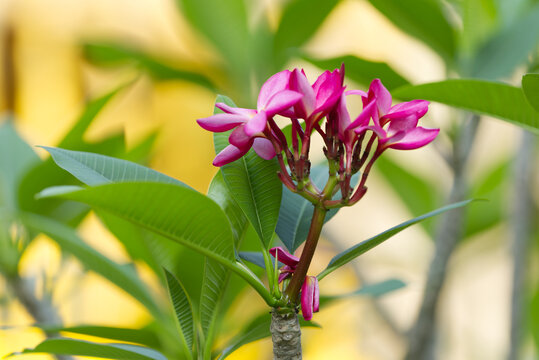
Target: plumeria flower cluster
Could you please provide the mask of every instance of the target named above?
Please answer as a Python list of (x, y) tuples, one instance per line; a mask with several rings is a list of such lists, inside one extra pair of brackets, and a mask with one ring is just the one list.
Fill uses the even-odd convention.
[[(229, 136), (229, 145), (215, 157), (213, 164), (220, 167), (241, 158), (252, 148), (261, 157), (268, 160), (276, 157), (280, 165), (279, 178), (288, 189), (306, 198), (322, 213), (330, 209), (356, 204), (367, 192), (366, 182), (371, 168), (381, 154), (388, 149), (409, 150), (422, 147), (433, 141), (439, 133), (439, 129), (429, 129), (418, 126), (418, 121), (427, 113), (429, 102), (424, 100), (414, 100), (393, 105), (392, 96), (379, 79), (373, 80), (367, 92), (359, 90), (346, 90), (344, 83), (344, 64), (340, 68), (322, 73), (313, 84), (309, 82), (303, 70), (298, 69), (281, 71), (268, 79), (261, 88), (256, 109), (233, 108), (221, 102), (215, 106), (224, 112), (197, 121), (200, 126), (212, 132), (223, 132), (232, 130)], [(316, 277), (305, 276), (315, 248), (304, 251), (299, 259), (279, 248), (274, 248), (271, 253), (286, 265), (281, 270), (280, 282), (291, 277), (287, 290), (294, 300), (301, 290), (302, 313), (309, 320), (318, 309), (318, 285)], [(311, 181), (309, 157), (311, 138), (317, 132), (324, 141), (324, 153), (328, 162), (329, 179), (325, 187), (321, 190)], [(359, 114), (352, 118), (347, 107), (347, 100), (353, 96), (359, 96), (363, 106)], [(275, 123), (277, 115), (289, 119), (286, 130)], [(359, 172), (361, 176), (358, 185), (354, 188), (351, 183), (352, 176)], [(340, 198), (335, 197), (340, 189)]]

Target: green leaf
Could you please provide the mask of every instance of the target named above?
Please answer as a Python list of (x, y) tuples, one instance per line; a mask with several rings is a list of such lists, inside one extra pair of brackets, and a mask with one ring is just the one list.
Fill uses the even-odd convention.
[(479, 80), (462, 79), (453, 79), (439, 82), (399, 88), (393, 92), (393, 96), (402, 100), (423, 99), (442, 103), (451, 106), (502, 119), (536, 133), (539, 133), (539, 115), (527, 102), (521, 89), (506, 84)]
[(331, 260), (326, 269), (321, 272), (318, 276), (319, 281), (320, 280), (335, 270), (341, 267), (371, 249), (384, 242), (401, 231), (419, 222), (447, 211), (467, 205), (474, 200), (468, 200), (448, 205), (423, 215), (407, 221), (389, 229), (344, 251), (337, 255)]
[(60, 245), (63, 251), (70, 253), (78, 259), (86, 269), (91, 270), (102, 276), (132, 296), (147, 308), (155, 317), (160, 317), (162, 313), (159, 307), (151, 296), (149, 290), (145, 285), (138, 277), (134, 268), (121, 265), (107, 258), (85, 243), (77, 234), (75, 230), (63, 224), (45, 217), (28, 213), (24, 213), (20, 215), (23, 222), (27, 227), (34, 230), (45, 234), (50, 237)]
[[(252, 149), (241, 158), (231, 163), (221, 167), (222, 175), (233, 197), (247, 218), (258, 234), (261, 241), (266, 248), (270, 246), (278, 218), (282, 192), (282, 186), (277, 175), (279, 168), (276, 159), (268, 160), (261, 159)], [(214, 142), (216, 154), (228, 145), (228, 138), (229, 132), (214, 134)], [(235, 106), (231, 100), (220, 95), (215, 102), (225, 102), (231, 106)]]
[(274, 50), (277, 56), (277, 63), (282, 64), (286, 63), (287, 59), (302, 45), (306, 43), (316, 32), (326, 18), (337, 4), (339, 0), (293, 0), (288, 2), (283, 10), (282, 16), (274, 38)]
[(475, 57), (472, 66), (472, 74), (476, 77), (488, 79), (494, 79), (510, 75), (515, 69), (519, 65), (525, 62), (532, 51), (537, 49), (537, 45), (539, 41), (539, 5), (532, 8), (525, 15), (518, 19), (509, 27), (504, 29), (494, 36), (490, 38), (488, 42), (481, 47)]
[(439, 1), (427, 0), (369, 0), (370, 3), (399, 28), (410, 35), (422, 41), (443, 57), (446, 61), (450, 62), (454, 60), (455, 52), (455, 39), (454, 30), (446, 18), (442, 9)]
[[(308, 234), (314, 209), (312, 203), (301, 196), (290, 191), (283, 185), (283, 193), (277, 226), (275, 230), (280, 239), (292, 254), (305, 240)], [(327, 166), (321, 165), (311, 167), (310, 179), (319, 188), (324, 188), (329, 176)], [(336, 215), (340, 208), (328, 210), (324, 222), (328, 221)], [(359, 176), (357, 175), (352, 178), (352, 187)], [(340, 192), (335, 195), (335, 199), (340, 197)]]
[(529, 318), (530, 330), (535, 343), (536, 351), (539, 349), (539, 288), (537, 288), (530, 302), (529, 309)]
[[(385, 179), (391, 186), (409, 210), (414, 215), (425, 213), (439, 205), (440, 194), (438, 189), (435, 185), (424, 179), (406, 170), (388, 156), (381, 156), (376, 163), (376, 169), (382, 173)], [(432, 221), (428, 220), (420, 223), (431, 235), (433, 230)]]
[(161, 347), (161, 343), (155, 332), (144, 329), (135, 329), (101, 326), (84, 326), (62, 327), (52, 327), (48, 326), (40, 328), (48, 332), (65, 332), (77, 334), (86, 335), (112, 340), (129, 342), (147, 346), (153, 348), (157, 348)]
[(348, 293), (336, 295), (320, 295), (320, 305), (322, 306), (332, 302), (336, 300), (344, 299), (357, 296), (362, 296), (379, 297), (391, 292), (398, 290), (406, 286), (406, 283), (399, 279), (390, 279), (377, 283), (365, 285), (354, 291)]
[(230, 191), (225, 182), (221, 171), (218, 171), (212, 180), (208, 192), (208, 197), (217, 203), (228, 217), (236, 243), (237, 243), (243, 234), (248, 223), (246, 217), (237, 203), (234, 199), (233, 195)]
[[(246, 344), (271, 336), (270, 328), (271, 322), (271, 316), (266, 313), (257, 317), (246, 326), (242, 331), (242, 332), (229, 341), (218, 358), (218, 360), (224, 359), (227, 357), (240, 347)], [(320, 325), (311, 321), (305, 321), (301, 317), (299, 321), (301, 327), (313, 327), (320, 328)]]
[(525, 74), (522, 79), (522, 88), (524, 92), (527, 101), (535, 110), (539, 112), (539, 74)]
[(123, 360), (167, 360), (166, 357), (157, 351), (149, 348), (126, 344), (108, 344), (91, 342), (87, 341), (64, 338), (57, 338), (55, 339), (48, 339), (39, 344), (34, 349), (25, 349), (24, 352), (12, 354), (13, 355), (39, 353), (45, 353), (61, 355), (88, 356), (100, 358)]
[(168, 271), (164, 269), (170, 296), (175, 312), (178, 321), (181, 329), (181, 334), (187, 348), (187, 353), (190, 357), (193, 351), (194, 333), (194, 328), (193, 311), (189, 297), (181, 283)]
[(84, 142), (83, 137), (92, 122), (102, 110), (110, 101), (112, 98), (127, 87), (131, 85), (131, 81), (129, 83), (122, 85), (106, 94), (87, 103), (82, 113), (77, 120), (74, 125), (64, 137), (59, 144), (58, 147), (72, 149), (80, 148), (80, 147)]
[(366, 60), (352, 55), (348, 55), (327, 59), (316, 59), (311, 57), (305, 56), (303, 58), (321, 69), (330, 69), (339, 68), (343, 62), (345, 65), (345, 76), (361, 85), (369, 85), (373, 79), (380, 78), (387, 89), (391, 91), (392, 90), (399, 87), (410, 84), (410, 82), (385, 63)]
[(90, 185), (96, 185), (117, 182), (131, 182), (135, 181), (146, 182), (155, 182), (179, 185), (186, 188), (188, 186), (175, 179), (156, 171), (129, 161), (98, 154), (47, 147), (42, 147), (50, 153), (57, 165), (70, 173), (85, 184)]
[(249, 29), (247, 17), (247, 13), (244, 0), (229, 0), (225, 1), (219, 0), (176, 0), (183, 16), (190, 22), (193, 27), (206, 37), (225, 59), (226, 67), (227, 65), (233, 74), (231, 81), (246, 85), (249, 78), (249, 47), (245, 45), (249, 43)]
[(101, 43), (86, 43), (83, 47), (85, 57), (92, 62), (102, 66), (114, 66), (123, 65), (131, 63), (136, 65), (155, 79), (160, 81), (169, 80), (183, 80), (195, 83), (213, 90), (216, 88), (211, 81), (205, 76), (193, 70), (194, 65), (184, 64), (181, 66), (168, 65), (165, 61), (155, 58), (137, 49), (127, 47), (121, 44)]
[(0, 125), (0, 208), (5, 207), (10, 211), (14, 211), (19, 208), (18, 201), (16, 197), (19, 188), (19, 184), (26, 172), (33, 166), (39, 162), (39, 158), (30, 147), (18, 134), (15, 129), (11, 120), (9, 120)]
[(52, 190), (55, 196), (82, 202), (98, 209), (104, 210), (177, 242), (224, 264), (230, 266), (234, 265), (235, 257), (233, 242), (233, 237), (228, 220), (223, 212), (215, 202), (203, 195), (191, 189), (171, 184), (155, 183), (115, 183), (101, 185), (74, 191), (58, 189), (48, 190), (49, 194)]

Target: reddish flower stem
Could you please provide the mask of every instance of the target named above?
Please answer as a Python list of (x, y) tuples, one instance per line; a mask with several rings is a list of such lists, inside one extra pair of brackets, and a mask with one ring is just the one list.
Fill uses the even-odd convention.
[(314, 254), (322, 228), (327, 211), (322, 205), (315, 205), (313, 215), (308, 235), (298, 264), (293, 274), (290, 282), (285, 292), (286, 296), (292, 304), (296, 304), (300, 290), (306, 275)]

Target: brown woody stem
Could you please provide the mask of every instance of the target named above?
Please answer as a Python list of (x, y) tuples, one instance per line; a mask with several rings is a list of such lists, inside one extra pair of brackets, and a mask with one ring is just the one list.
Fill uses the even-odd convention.
[(272, 309), (272, 319), (270, 329), (272, 336), (274, 360), (302, 360), (301, 337), (301, 330), (296, 312), (292, 311), (284, 313), (279, 312), (277, 309)]

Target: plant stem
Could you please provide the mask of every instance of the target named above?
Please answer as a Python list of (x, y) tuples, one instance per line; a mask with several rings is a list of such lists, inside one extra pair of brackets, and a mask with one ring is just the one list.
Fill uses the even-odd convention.
[(306, 275), (315, 251), (327, 211), (328, 210), (320, 205), (315, 205), (314, 210), (308, 235), (298, 264), (285, 293), (292, 304), (296, 303), (299, 292)]
[[(423, 360), (432, 358), (429, 353), (433, 346), (434, 336), (436, 328), (436, 311), (439, 298), (446, 276), (448, 262), (462, 234), (465, 216), (463, 207), (447, 212), (441, 216), (435, 239), (435, 252), (428, 271), (423, 297), (418, 316), (410, 331), (408, 349), (404, 360)], [(466, 166), (479, 122), (479, 116), (475, 115), (461, 127), (454, 144), (452, 164), (454, 175), (453, 183), (448, 203), (462, 201), (467, 193), (466, 174)]]
[(301, 330), (296, 312), (292, 310), (292, 311), (284, 313), (280, 313), (276, 308), (271, 311), (272, 319), (270, 329), (272, 336), (274, 360), (302, 360), (301, 335)]
[(530, 198), (532, 174), (533, 172), (535, 136), (529, 132), (523, 131), (521, 143), (515, 159), (514, 176), (515, 183), (514, 186), (512, 226), (513, 268), (513, 279), (511, 299), (512, 300), (511, 311), (510, 346), (507, 360), (518, 360), (523, 334), (524, 325), (525, 290), (526, 280), (527, 256), (531, 238), (531, 226), (533, 209), (533, 205)]

